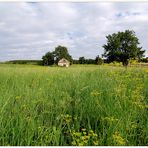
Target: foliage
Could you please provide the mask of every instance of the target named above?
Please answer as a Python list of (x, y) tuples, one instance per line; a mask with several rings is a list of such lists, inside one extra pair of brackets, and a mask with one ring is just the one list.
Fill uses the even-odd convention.
[(43, 61), (43, 64), (46, 65), (53, 65), (54, 63), (54, 56), (52, 52), (48, 52), (45, 54), (46, 55), (42, 57)]
[(79, 64), (79, 60), (75, 59), (73, 59), (73, 64)]
[(70, 54), (68, 52), (67, 48), (63, 46), (60, 46), (56, 47), (54, 52), (53, 53), (55, 57), (55, 61), (57, 64), (59, 60), (63, 58), (68, 59), (66, 60), (70, 61), (71, 65), (72, 63), (72, 56), (70, 56)]
[(77, 64), (100, 64), (100, 66), (102, 62), (103, 64), (103, 60), (101, 58), (97, 59), (98, 58), (94, 59), (87, 59), (84, 57), (80, 57), (79, 60), (74, 60), (74, 63)]
[(58, 48), (57, 46), (53, 52), (48, 52), (42, 57), (43, 61), (43, 64), (46, 65), (53, 65), (54, 63), (57, 64), (60, 59), (64, 58), (68, 60), (68, 62), (69, 60), (71, 65), (72, 63), (73, 59), (72, 61), (72, 56), (70, 56), (66, 47), (62, 46), (58, 46)]
[(119, 61), (123, 63), (124, 66), (127, 66), (131, 58), (136, 58), (140, 59), (142, 58), (145, 51), (140, 49), (142, 49), (142, 48), (137, 46), (140, 44), (138, 38), (136, 36), (134, 31), (126, 30), (124, 31), (126, 32), (122, 32), (114, 33), (111, 35), (106, 36), (107, 40), (107, 44), (103, 45), (103, 47), (105, 51), (103, 56), (107, 58), (109, 62), (115, 61)]
[(96, 133), (95, 134), (93, 130), (86, 131), (88, 130), (85, 129), (80, 130), (82, 131), (77, 132), (74, 130), (73, 129), (71, 135), (72, 133), (72, 143), (70, 143), (74, 146), (90, 146), (88, 145), (92, 146), (96, 146), (99, 145), (99, 141), (98, 136)]
[(130, 60), (130, 64), (134, 65), (137, 64), (138, 64), (138, 60), (132, 59)]
[(139, 61), (146, 63), (148, 63), (148, 57), (144, 58), (143, 58)]
[(85, 58), (84, 57), (80, 57), (79, 60), (79, 64), (85, 64)]
[(120, 62), (114, 61), (110, 63), (107, 65), (114, 66), (122, 66), (122, 63)]
[(42, 60), (14, 60), (5, 62), (2, 63), (9, 64), (27, 64), (38, 65), (42, 65)]

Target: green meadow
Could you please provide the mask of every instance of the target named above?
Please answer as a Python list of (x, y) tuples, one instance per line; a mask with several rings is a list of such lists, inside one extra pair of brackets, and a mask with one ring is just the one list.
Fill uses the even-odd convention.
[(24, 145), (29, 146), (33, 145), (38, 146), (53, 146), (92, 146), (90, 145), (97, 146), (144, 146), (148, 145), (148, 68), (140, 67), (130, 67), (126, 68), (118, 66), (109, 66), (105, 65), (101, 66), (93, 65), (73, 65), (68, 68), (38, 66), (34, 65), (0, 64), (0, 146), (22, 146)]

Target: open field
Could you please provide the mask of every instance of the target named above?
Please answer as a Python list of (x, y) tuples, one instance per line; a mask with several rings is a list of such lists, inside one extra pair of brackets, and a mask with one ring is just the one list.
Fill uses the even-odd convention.
[(62, 145), (112, 145), (148, 145), (148, 68), (144, 67), (130, 67), (126, 69), (122, 67), (100, 66), (93, 65), (87, 66), (74, 65), (68, 68), (51, 67), (47, 67), (31, 65), (21, 65), (1, 64), (0, 67), (0, 145)]

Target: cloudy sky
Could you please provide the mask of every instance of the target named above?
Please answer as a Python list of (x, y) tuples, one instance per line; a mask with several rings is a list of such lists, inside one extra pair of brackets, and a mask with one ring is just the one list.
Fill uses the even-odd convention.
[(134, 30), (140, 42), (143, 49), (147, 50), (145, 55), (148, 56), (148, 30), (147, 32), (148, 24), (148, 3), (137, 2), (133, 3), (132, 2), (126, 3), (120, 2), (110, 2), (106, 3), (100, 2), (78, 3), (66, 2), (45, 2), (36, 3), (14, 2), (8, 2), (4, 3), (0, 2), (0, 61), (4, 61), (18, 59), (40, 59), (46, 52), (54, 50), (55, 46), (61, 45), (66, 46), (73, 58), (79, 58), (80, 56), (84, 56), (87, 58), (93, 58), (97, 55), (101, 55), (103, 51), (102, 45), (106, 43), (106, 39), (105, 36), (114, 32), (120, 31), (124, 31), (126, 29)]

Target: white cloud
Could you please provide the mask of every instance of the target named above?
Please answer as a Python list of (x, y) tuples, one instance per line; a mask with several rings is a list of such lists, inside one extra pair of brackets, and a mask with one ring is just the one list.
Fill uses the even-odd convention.
[(24, 3), (22, 2), (10, 3), (0, 3), (0, 56), (1, 54), (0, 60), (23, 59), (41, 59), (42, 55), (49, 51), (54, 50), (55, 47), (60, 44), (68, 47), (70, 54), (75, 58), (82, 56), (89, 58), (93, 58), (97, 55), (103, 53), (102, 45), (105, 44), (106, 40), (105, 36), (111, 33), (118, 31), (123, 31), (126, 29), (131, 29), (135, 31), (138, 37), (143, 48), (147, 50), (147, 57), (148, 55), (148, 44), (147, 40), (148, 36), (147, 28), (148, 22), (148, 3), (117, 3), (113, 2), (109, 3), (98, 2), (80, 3), (49, 2), (47, 3), (43, 2), (37, 3)]

